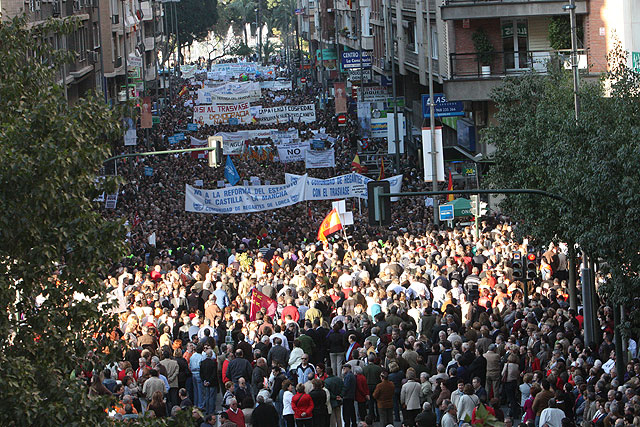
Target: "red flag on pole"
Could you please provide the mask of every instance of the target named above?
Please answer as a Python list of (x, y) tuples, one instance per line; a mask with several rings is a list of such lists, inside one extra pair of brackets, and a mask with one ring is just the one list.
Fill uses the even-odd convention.
[[(448, 181), (448, 185), (447, 190), (453, 190), (453, 184), (451, 170), (449, 170)], [(454, 200), (454, 195), (452, 194), (448, 194), (447, 197), (447, 201), (449, 202)]]
[(277, 301), (270, 298), (255, 289), (251, 290), (250, 303), (250, 321), (255, 321), (257, 312), (261, 310), (264, 307), (267, 311), (267, 315), (271, 317), (275, 315), (277, 307)]

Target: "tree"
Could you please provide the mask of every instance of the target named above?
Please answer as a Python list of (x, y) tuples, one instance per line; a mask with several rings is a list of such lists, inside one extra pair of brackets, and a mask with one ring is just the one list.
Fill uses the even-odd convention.
[[(640, 131), (640, 76), (626, 66), (626, 54), (616, 42), (609, 58), (609, 70), (598, 84), (582, 83), (580, 93), (581, 112), (576, 122), (574, 115), (571, 79), (564, 70), (552, 67), (549, 76), (531, 74), (507, 80), (492, 96), (498, 107), (497, 125), (489, 127), (483, 135), (485, 142), (496, 145), (495, 164), (490, 173), (490, 182), (494, 187), (537, 188), (561, 195), (570, 204), (529, 196), (508, 196), (503, 205), (504, 211), (520, 222), (520, 228), (544, 241), (559, 239), (577, 243), (591, 258), (601, 261), (605, 280), (598, 293), (614, 306), (632, 306), (636, 295), (640, 294), (640, 254), (637, 249), (640, 233), (635, 220), (640, 214), (640, 172), (636, 166), (640, 161), (640, 148), (636, 142)], [(638, 330), (640, 316), (635, 309), (630, 315), (631, 325)]]
[(172, 23), (177, 19), (178, 25), (178, 39), (175, 38), (175, 34), (171, 34), (164, 53), (162, 56), (164, 61), (169, 57), (169, 53), (175, 51), (177, 42), (179, 41), (178, 51), (185, 46), (189, 46), (195, 41), (199, 41), (204, 40), (213, 29), (218, 19), (218, 5), (217, 0), (181, 0), (180, 2), (174, 3), (169, 2), (164, 4), (167, 20)]
[(78, 378), (81, 371), (92, 371), (113, 360), (119, 350), (111, 335), (117, 319), (106, 311), (106, 288), (102, 281), (108, 275), (108, 266), (123, 257), (126, 230), (122, 221), (104, 219), (93, 199), (104, 190), (114, 193), (116, 182), (108, 179), (96, 185), (96, 175), (109, 154), (110, 142), (122, 137), (120, 110), (108, 108), (95, 94), (80, 100), (73, 106), (68, 105), (62, 87), (56, 83), (56, 71), (64, 61), (69, 61), (75, 52), (53, 51), (47, 41), (51, 34), (69, 33), (79, 24), (73, 17), (28, 27), (25, 16), (0, 23), (0, 117), (0, 147), (3, 157), (0, 167), (2, 186), (0, 193), (0, 305), (4, 314), (0, 317), (0, 425), (43, 426), (56, 425), (101, 425), (107, 423), (106, 400), (88, 397), (86, 384)]

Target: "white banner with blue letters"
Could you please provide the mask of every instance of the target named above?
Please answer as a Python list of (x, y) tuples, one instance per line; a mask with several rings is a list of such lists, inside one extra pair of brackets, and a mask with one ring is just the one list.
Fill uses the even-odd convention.
[(247, 186), (235, 186), (212, 190), (199, 189), (186, 184), (185, 189), (185, 211), (190, 212), (224, 214), (236, 214), (266, 211), (292, 205), (303, 201), (306, 184), (306, 174), (294, 183), (279, 185)]

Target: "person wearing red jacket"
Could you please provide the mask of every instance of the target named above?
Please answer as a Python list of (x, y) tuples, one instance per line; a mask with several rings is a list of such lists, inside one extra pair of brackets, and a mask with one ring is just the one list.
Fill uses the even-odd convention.
[(291, 406), (294, 412), (294, 418), (296, 423), (296, 427), (312, 427), (312, 412), (314, 408), (313, 400), (310, 395), (305, 393), (305, 384), (298, 384), (296, 388), (297, 394), (292, 397)]
[(354, 367), (354, 372), (356, 376), (356, 388), (355, 399), (357, 403), (359, 416), (361, 421), (365, 421), (364, 420), (367, 414), (367, 402), (370, 398), (369, 388), (368, 387), (366, 378), (363, 374), (363, 369), (359, 366)]
[(294, 305), (294, 302), (292, 298), (287, 299), (287, 306), (283, 309), (281, 317), (282, 322), (286, 322), (286, 315), (290, 315), (292, 320), (297, 323), (299, 321), (300, 317), (299, 310), (298, 312), (298, 307)]

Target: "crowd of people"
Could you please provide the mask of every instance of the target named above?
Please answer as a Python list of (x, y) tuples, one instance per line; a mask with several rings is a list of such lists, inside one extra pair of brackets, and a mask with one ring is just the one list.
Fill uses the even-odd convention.
[[(209, 168), (205, 161), (179, 155), (127, 161), (117, 171), (127, 179), (112, 215), (129, 218), (131, 256), (114, 266), (106, 284), (120, 303), (120, 326), (115, 333), (128, 347), (118, 364), (90, 375), (90, 395), (110, 394), (117, 397), (112, 416), (126, 419), (146, 416), (171, 417), (182, 411), (192, 411), (194, 425), (311, 427), (394, 426), (443, 426), (492, 425), (544, 427), (640, 425), (640, 367), (633, 339), (626, 357), (613, 351), (613, 309), (602, 305), (597, 312), (602, 331), (601, 344), (584, 342), (582, 311), (569, 306), (567, 247), (553, 244), (542, 251), (544, 275), (531, 288), (525, 305), (522, 283), (513, 278), (513, 254), (527, 254), (527, 246), (518, 240), (508, 218), (493, 217), (482, 222), (478, 240), (469, 225), (452, 228), (434, 226), (424, 200), (406, 198), (394, 203), (392, 227), (371, 229), (356, 213), (356, 224), (347, 232), (319, 242), (317, 228), (331, 202), (309, 202), (277, 210), (243, 215), (209, 215), (184, 212), (184, 184), (202, 178), (206, 187), (224, 178), (222, 168)], [(336, 168), (332, 171), (314, 171), (314, 176), (325, 177), (347, 173), (358, 146), (355, 124), (338, 128), (331, 106), (317, 110), (317, 122), (281, 124), (279, 128), (297, 127), (301, 132), (321, 129), (336, 139)], [(178, 96), (170, 101), (149, 141), (154, 149), (168, 148), (167, 136), (186, 126), (192, 109)], [(242, 175), (283, 183), (285, 172), (304, 173), (304, 165), (237, 158), (236, 167)], [(319, 89), (310, 85), (282, 94), (281, 102), (315, 102)], [(276, 302), (275, 312), (263, 308), (252, 318), (249, 305), (254, 291)], [(403, 171), (403, 189), (420, 190), (425, 185), (410, 164)], [(194, 135), (200, 138), (216, 132), (260, 127), (254, 124), (201, 127)], [(624, 378), (616, 377), (615, 361), (619, 356), (629, 360)], [(156, 232), (157, 244), (149, 245), (147, 235)], [(144, 166), (153, 166), (153, 176), (145, 176)]]

